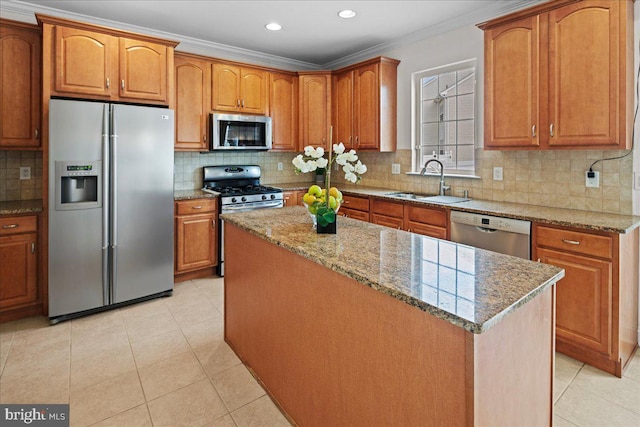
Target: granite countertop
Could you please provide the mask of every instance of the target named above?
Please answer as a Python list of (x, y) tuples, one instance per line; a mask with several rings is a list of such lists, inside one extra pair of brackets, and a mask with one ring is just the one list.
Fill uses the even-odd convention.
[[(464, 203), (444, 204), (389, 196), (387, 193), (400, 192), (400, 190), (387, 189), (348, 184), (339, 184), (338, 186), (343, 193), (357, 195), (372, 196), (400, 202), (437, 207), (453, 210), (483, 214), (525, 220), (554, 225), (579, 228), (587, 230), (609, 232), (625, 234), (640, 226), (640, 216), (596, 212), (505, 202), (490, 201), (473, 199)], [(306, 190), (311, 183), (274, 184), (283, 190)]]
[(9, 215), (31, 213), (38, 213), (43, 211), (43, 203), (42, 199), (35, 199), (31, 200), (4, 201), (0, 202), (0, 215)]
[(336, 235), (318, 234), (312, 229), (312, 219), (303, 207), (295, 206), (276, 210), (268, 209), (221, 215), (223, 219), (255, 235), (381, 292), (459, 326), (473, 333), (482, 333), (508, 314), (563, 277), (565, 271), (557, 267), (424, 236), (339, 216)]
[(215, 198), (219, 195), (206, 192), (199, 189), (195, 189), (193, 190), (174, 190), (174, 200), (178, 201), (181, 200), (199, 199), (206, 198)]

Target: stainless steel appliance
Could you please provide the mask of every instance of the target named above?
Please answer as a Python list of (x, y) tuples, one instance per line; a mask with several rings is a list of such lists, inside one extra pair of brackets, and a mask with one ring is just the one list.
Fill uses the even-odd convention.
[(530, 241), (531, 221), (518, 220), (452, 210), (450, 214), (450, 236), (452, 241), (476, 247), (523, 258), (530, 259), (531, 239)]
[(265, 116), (214, 113), (210, 115), (211, 137), (211, 150), (267, 150), (272, 148), (272, 124), (271, 117)]
[(173, 148), (174, 122), (172, 109), (52, 99), (49, 105), (49, 266), (48, 271), (49, 293), (49, 314), (51, 323), (136, 301), (171, 294), (173, 289)]
[[(257, 165), (235, 165), (231, 166), (211, 166), (203, 168), (203, 191), (219, 195), (219, 210), (221, 214), (259, 209), (274, 208), (280, 208), (284, 206), (283, 190), (277, 188), (260, 185), (261, 168)], [(224, 222), (220, 219), (219, 226), (219, 251), (217, 273), (220, 277), (224, 276)]]

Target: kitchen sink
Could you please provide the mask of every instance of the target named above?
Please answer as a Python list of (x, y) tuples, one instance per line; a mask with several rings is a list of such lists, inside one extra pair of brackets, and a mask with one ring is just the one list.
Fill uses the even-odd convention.
[(398, 197), (398, 198), (409, 199), (416, 199), (420, 197), (425, 197), (423, 196), (419, 196), (413, 193), (405, 192), (392, 192), (390, 193), (385, 193), (385, 196)]
[(438, 195), (436, 196), (417, 197), (416, 200), (435, 203), (448, 204), (452, 204), (464, 202), (471, 200), (463, 197), (449, 196), (442, 196)]

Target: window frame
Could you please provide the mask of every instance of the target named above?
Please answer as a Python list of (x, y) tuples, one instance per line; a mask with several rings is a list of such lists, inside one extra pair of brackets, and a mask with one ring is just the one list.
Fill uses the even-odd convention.
[[(422, 128), (422, 105), (421, 80), (425, 77), (473, 68), (474, 72), (473, 93), (474, 97), (473, 108), (473, 137), (474, 135), (473, 148), (474, 153), (473, 160), (473, 169), (455, 169), (445, 167), (444, 175), (448, 176), (472, 178), (480, 178), (477, 174), (477, 157), (475, 152), (479, 145), (478, 132), (479, 107), (478, 86), (478, 62), (477, 57), (465, 60), (456, 62), (411, 73), (411, 142), (412, 162), (410, 174), (419, 174), (423, 166), (420, 159), (423, 159), (421, 139)], [(424, 175), (439, 175), (439, 171), (435, 172), (428, 172)], [(455, 122), (458, 123), (457, 117)]]

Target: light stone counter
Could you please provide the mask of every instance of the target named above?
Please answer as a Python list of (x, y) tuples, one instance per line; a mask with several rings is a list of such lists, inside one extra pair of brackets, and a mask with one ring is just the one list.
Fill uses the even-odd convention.
[(0, 215), (9, 215), (31, 213), (38, 213), (43, 211), (43, 201), (40, 199), (34, 199), (32, 200), (28, 200), (6, 201), (0, 202)]
[(252, 234), (370, 287), (476, 334), (482, 333), (564, 276), (564, 270), (556, 267), (496, 253), (339, 216), (336, 235), (319, 235), (313, 230), (311, 217), (303, 207), (296, 206), (276, 210), (270, 209), (221, 215), (223, 219)]
[[(385, 189), (348, 184), (335, 184), (343, 193), (349, 194), (380, 197), (391, 200), (422, 205), (442, 207), (447, 209), (532, 221), (541, 223), (599, 231), (625, 234), (640, 226), (640, 216), (624, 215), (531, 205), (515, 203), (490, 201), (472, 199), (466, 202), (451, 204), (444, 204), (400, 198), (388, 195), (387, 193), (400, 192), (400, 190)], [(284, 190), (306, 190), (311, 183), (275, 184)]]
[(208, 198), (215, 198), (219, 195), (206, 192), (198, 189), (192, 190), (178, 190), (174, 191), (174, 201), (182, 200), (186, 200)]

